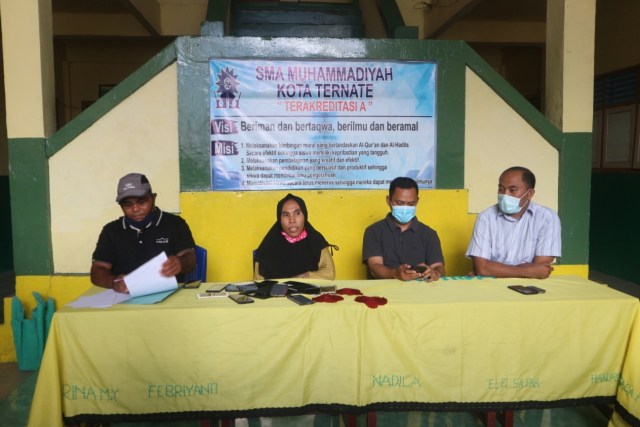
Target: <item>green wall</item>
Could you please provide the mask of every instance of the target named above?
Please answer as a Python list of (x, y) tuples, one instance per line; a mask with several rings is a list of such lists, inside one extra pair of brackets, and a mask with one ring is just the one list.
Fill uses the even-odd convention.
[(638, 217), (640, 210), (640, 177), (639, 173), (612, 173), (594, 172), (592, 178), (590, 232), (590, 269), (636, 283), (640, 285), (640, 224)]
[(180, 37), (94, 104), (49, 138), (25, 138), (9, 140), (10, 176), (12, 193), (11, 212), (19, 221), (13, 223), (15, 270), (18, 275), (47, 275), (53, 273), (48, 180), (48, 160), (104, 115), (172, 63), (178, 61), (178, 122), (180, 153), (180, 191), (210, 191), (210, 172), (209, 97), (209, 59), (216, 58), (315, 59), (437, 61), (437, 161), (436, 180), (438, 189), (460, 189), (464, 188), (465, 134), (465, 73), (468, 66), (560, 153), (559, 200), (559, 214), (563, 225), (562, 236), (563, 249), (562, 264), (587, 265), (589, 245), (588, 230), (591, 134), (587, 133), (562, 133), (555, 127), (465, 43), (456, 41), (301, 39), (276, 39), (217, 37)]

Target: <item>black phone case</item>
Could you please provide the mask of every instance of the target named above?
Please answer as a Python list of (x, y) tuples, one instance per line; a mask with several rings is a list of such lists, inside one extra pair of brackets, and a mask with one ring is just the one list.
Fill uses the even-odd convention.
[(248, 293), (256, 291), (258, 289), (258, 285), (256, 284), (249, 284), (245, 285), (240, 285), (236, 286), (239, 292), (244, 293)]
[(273, 296), (283, 296), (285, 295), (274, 295), (273, 288), (275, 287), (277, 291), (279, 288), (281, 291), (283, 286), (286, 293), (286, 285), (278, 285), (277, 281), (269, 280), (264, 280), (266, 281), (256, 283), (256, 289), (250, 292), (247, 292), (247, 294), (259, 299), (265, 299), (269, 298)]
[(271, 287), (270, 291), (270, 295), (274, 297), (283, 297), (287, 295), (289, 290), (287, 285), (283, 284), (273, 284)]
[[(235, 302), (239, 304), (244, 304), (253, 303), (254, 301), (252, 298), (248, 297), (245, 295), (229, 295), (230, 300), (231, 299)], [(243, 299), (241, 302), (238, 298)]]
[(184, 289), (197, 289), (199, 288), (201, 284), (201, 280), (196, 280), (194, 281), (186, 282), (183, 286)]
[(287, 296), (287, 298), (292, 301), (299, 305), (309, 305), (315, 303), (315, 301), (306, 297), (303, 295), (291, 295)]
[(520, 285), (512, 285), (507, 287), (512, 290), (525, 295), (529, 295), (538, 294), (539, 292), (535, 289), (534, 289)]
[(320, 288), (315, 285), (302, 282), (292, 281), (294, 280), (289, 280), (283, 283), (286, 283), (290, 290), (290, 293), (313, 294), (320, 294)]

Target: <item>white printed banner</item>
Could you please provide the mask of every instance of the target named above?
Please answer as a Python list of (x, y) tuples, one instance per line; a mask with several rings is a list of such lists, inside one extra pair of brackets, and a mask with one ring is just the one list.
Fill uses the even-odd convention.
[(435, 188), (435, 88), (436, 64), (431, 62), (315, 61), (265, 61), (253, 60), (210, 60), (210, 95), (211, 169), (213, 190), (236, 190), (352, 188), (372, 189), (387, 188), (390, 181), (397, 176), (407, 176), (416, 180), (421, 188)]

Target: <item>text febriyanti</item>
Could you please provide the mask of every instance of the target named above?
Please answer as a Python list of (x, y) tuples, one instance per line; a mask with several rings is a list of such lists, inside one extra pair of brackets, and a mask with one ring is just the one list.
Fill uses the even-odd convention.
[(331, 82), (364, 82), (393, 81), (393, 67), (362, 67), (328, 66), (321, 67), (309, 66), (287, 66), (285, 70), (280, 66), (256, 66), (256, 80), (300, 82), (322, 81)]

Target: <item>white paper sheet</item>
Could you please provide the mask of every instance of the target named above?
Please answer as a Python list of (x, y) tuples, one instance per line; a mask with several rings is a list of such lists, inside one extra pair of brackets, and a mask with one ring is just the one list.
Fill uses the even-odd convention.
[(177, 289), (178, 285), (177, 281), (175, 277), (165, 277), (160, 274), (162, 265), (168, 258), (164, 251), (124, 277), (124, 281), (132, 297), (142, 296), (165, 291)]
[[(129, 291), (129, 294), (118, 293), (111, 289), (106, 290), (90, 296), (82, 296), (66, 305), (76, 308), (105, 308), (134, 298), (163, 292), (176, 290), (178, 286), (177, 280), (174, 276), (170, 277), (164, 277), (160, 273), (163, 264), (168, 258), (165, 252), (163, 252), (124, 277), (125, 283)], [(163, 294), (157, 300), (165, 299), (167, 295)], [(138, 302), (141, 303), (151, 304), (155, 302)]]
[(76, 308), (106, 308), (132, 298), (129, 294), (118, 293), (110, 289), (88, 296), (82, 296), (66, 305)]

